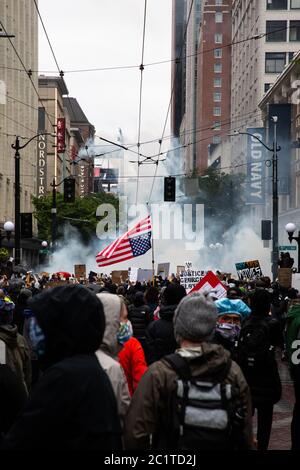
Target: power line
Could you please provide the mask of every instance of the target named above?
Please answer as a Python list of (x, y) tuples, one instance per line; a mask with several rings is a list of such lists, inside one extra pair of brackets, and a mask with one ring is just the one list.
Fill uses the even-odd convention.
[(144, 5), (144, 19), (143, 23), (142, 44), (141, 60), (140, 69), (140, 76), (139, 99), (139, 103), (138, 126), (138, 144), (137, 142), (138, 150), (138, 164), (137, 177), (136, 198), (136, 203), (137, 205), (138, 197), (139, 182), (140, 164), (140, 146), (141, 126), (142, 104), (143, 77), (144, 65), (144, 61), (145, 39), (146, 26), (147, 6), (147, 0), (145, 0)]
[[(175, 90), (176, 76), (176, 72), (174, 75), (170, 98), (166, 116), (163, 128), (163, 130), (161, 138), (159, 141), (159, 154), (161, 153), (161, 149), (164, 136), (168, 119), (169, 114), (174, 91)], [(181, 58), (186, 41), (188, 26), (194, 4), (194, 0), (192, 0), (191, 3), (188, 16), (183, 39), (181, 46), (179, 57), (180, 58)], [(159, 160), (159, 156), (156, 164), (153, 181), (152, 182), (150, 193), (149, 197), (148, 204), (150, 203), (154, 186), (155, 178), (158, 170)], [(178, 62), (176, 62), (176, 66), (178, 66)]]
[[(250, 37), (236, 41), (231, 42), (224, 45), (219, 45), (213, 48), (203, 50), (197, 52), (193, 54), (182, 56), (181, 59), (186, 59), (198, 55), (206, 54), (207, 53), (212, 52), (217, 49), (221, 49), (229, 47), (253, 40), (257, 40), (262, 39), (266, 36), (274, 34), (278, 32), (285, 31), (289, 29), (289, 27), (285, 27), (270, 32), (260, 33)], [(101, 67), (85, 69), (61, 70), (64, 74), (79, 73), (95, 72), (102, 71), (121, 70), (128, 69), (138, 69), (139, 65), (132, 65)], [(168, 59), (144, 64), (144, 67), (156, 66), (157, 65), (166, 64), (179, 61), (178, 57), (174, 59)], [(32, 70), (31, 72), (52, 74), (57, 72), (52, 70)], [(0, 68), (9, 69), (19, 71), (24, 71), (22, 69), (3, 67), (0, 66)]]

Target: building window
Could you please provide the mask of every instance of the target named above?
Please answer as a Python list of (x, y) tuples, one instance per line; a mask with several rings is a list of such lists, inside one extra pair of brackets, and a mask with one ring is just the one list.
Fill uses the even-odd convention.
[(221, 92), (214, 92), (213, 94), (214, 102), (220, 102), (221, 100)]
[(265, 83), (264, 88), (264, 92), (267, 92), (271, 86), (273, 84), (269, 83)]
[(221, 137), (219, 136), (213, 136), (213, 144), (220, 144), (221, 142)]
[(284, 53), (266, 53), (265, 60), (265, 73), (281, 73), (283, 70), (285, 66), (286, 60), (286, 54)]
[(266, 41), (269, 42), (285, 42), (287, 39), (287, 21), (267, 21), (266, 24), (266, 34), (267, 32)]
[(213, 115), (216, 116), (221, 116), (221, 107), (214, 107), (213, 110)]
[(215, 33), (215, 43), (218, 44), (222, 44), (222, 33)]
[(300, 0), (291, 0), (290, 8), (293, 9), (300, 9)]
[(217, 131), (220, 130), (221, 130), (221, 122), (218, 121), (214, 122), (214, 123), (212, 127), (212, 129)]
[(290, 21), (290, 33), (289, 37), (290, 41), (300, 41), (300, 21)]
[(222, 58), (222, 49), (218, 48), (216, 49), (214, 49), (214, 58)]
[(215, 5), (218, 6), (222, 6), (223, 4), (223, 0), (215, 0)]
[(214, 87), (221, 87), (222, 85), (222, 79), (220, 78), (215, 78), (214, 81)]
[(223, 13), (221, 12), (216, 12), (215, 15), (215, 22), (218, 23), (222, 23), (223, 21)]
[(287, 0), (266, 0), (267, 6), (267, 10), (287, 10), (288, 5), (287, 4)]
[(222, 71), (222, 64), (220, 63), (215, 63), (214, 66), (214, 72), (217, 73), (221, 73)]

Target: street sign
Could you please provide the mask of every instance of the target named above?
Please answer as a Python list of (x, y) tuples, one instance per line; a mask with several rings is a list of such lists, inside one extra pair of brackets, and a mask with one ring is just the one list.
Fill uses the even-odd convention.
[(296, 251), (297, 247), (292, 245), (287, 245), (289, 246), (279, 246), (279, 251)]

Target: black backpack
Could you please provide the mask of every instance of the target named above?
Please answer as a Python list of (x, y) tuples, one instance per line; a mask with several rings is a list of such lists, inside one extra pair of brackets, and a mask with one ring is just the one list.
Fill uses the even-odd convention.
[(237, 350), (236, 360), (241, 367), (243, 371), (255, 372), (260, 371), (271, 365), (275, 360), (275, 353), (273, 345), (270, 342), (270, 330), (267, 321), (263, 320), (254, 320), (250, 318), (245, 323), (241, 330)]
[[(233, 415), (237, 420), (237, 415), (233, 413), (232, 400), (233, 392), (231, 384), (225, 384), (224, 380), (227, 376), (231, 366), (231, 360), (229, 360), (227, 365), (217, 383), (208, 382), (196, 377), (192, 377), (188, 362), (182, 357), (176, 353), (164, 357), (164, 360), (174, 369), (178, 376), (177, 383), (177, 388), (173, 396), (169, 407), (171, 416), (168, 421), (170, 432), (168, 439), (170, 448), (182, 450), (227, 450), (233, 448), (232, 441), (234, 420)], [(243, 416), (240, 417), (243, 422)]]

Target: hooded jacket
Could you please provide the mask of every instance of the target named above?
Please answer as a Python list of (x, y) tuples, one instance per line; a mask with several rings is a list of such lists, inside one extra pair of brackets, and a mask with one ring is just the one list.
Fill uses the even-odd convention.
[(27, 406), (4, 440), (3, 448), (10, 450), (106, 450), (121, 450), (121, 431), (115, 397), (109, 380), (94, 354), (102, 340), (105, 324), (102, 304), (95, 295), (83, 286), (70, 285), (47, 290), (30, 300), (30, 306), (45, 337), (45, 345), (42, 363), (45, 372), (34, 388)]
[(178, 346), (174, 335), (173, 318), (177, 305), (171, 305), (167, 306), (161, 306), (159, 313), (161, 319), (151, 322), (146, 331), (147, 357), (148, 364), (151, 364), (156, 361), (161, 359), (164, 356), (168, 354), (174, 353)]
[(123, 347), (118, 356), (121, 365), (125, 373), (128, 385), (130, 396), (132, 396), (135, 391), (137, 387), (139, 382), (147, 369), (147, 365), (143, 349), (139, 341), (136, 338), (132, 337), (127, 341), (125, 342)]
[(121, 302), (120, 298), (116, 295), (108, 293), (97, 294), (103, 305), (106, 324), (103, 340), (100, 348), (96, 352), (97, 359), (107, 374), (109, 378), (116, 397), (119, 413), (122, 420), (126, 414), (130, 401), (130, 396), (127, 382), (125, 374), (118, 360), (118, 353), (122, 350), (117, 341), (117, 333), (119, 329), (120, 323)]
[[(176, 380), (178, 376), (172, 367), (164, 360), (160, 360), (151, 365), (146, 373), (142, 378), (134, 395), (126, 418), (125, 433), (125, 443), (126, 449), (149, 449), (150, 436), (152, 436), (152, 448), (162, 450), (170, 449), (170, 438), (172, 442), (172, 435), (169, 425), (170, 417), (168, 411), (170, 407), (170, 399), (176, 389)], [(176, 352), (188, 359), (192, 375), (206, 381), (217, 382), (228, 366), (229, 354), (222, 346), (206, 343), (202, 343), (201, 347), (190, 349), (181, 349)], [(232, 384), (234, 392), (233, 409), (243, 409), (245, 417), (242, 429), (240, 433), (241, 445), (244, 449), (252, 449), (251, 405), (250, 390), (238, 365), (233, 360), (223, 382)]]
[(27, 343), (24, 337), (19, 334), (18, 330), (16, 325), (0, 325), (0, 341), (2, 340), (6, 346), (6, 363), (10, 368), (16, 375), (20, 381), (24, 386), (27, 393), (30, 389), (31, 385), (31, 370), (30, 351)]

